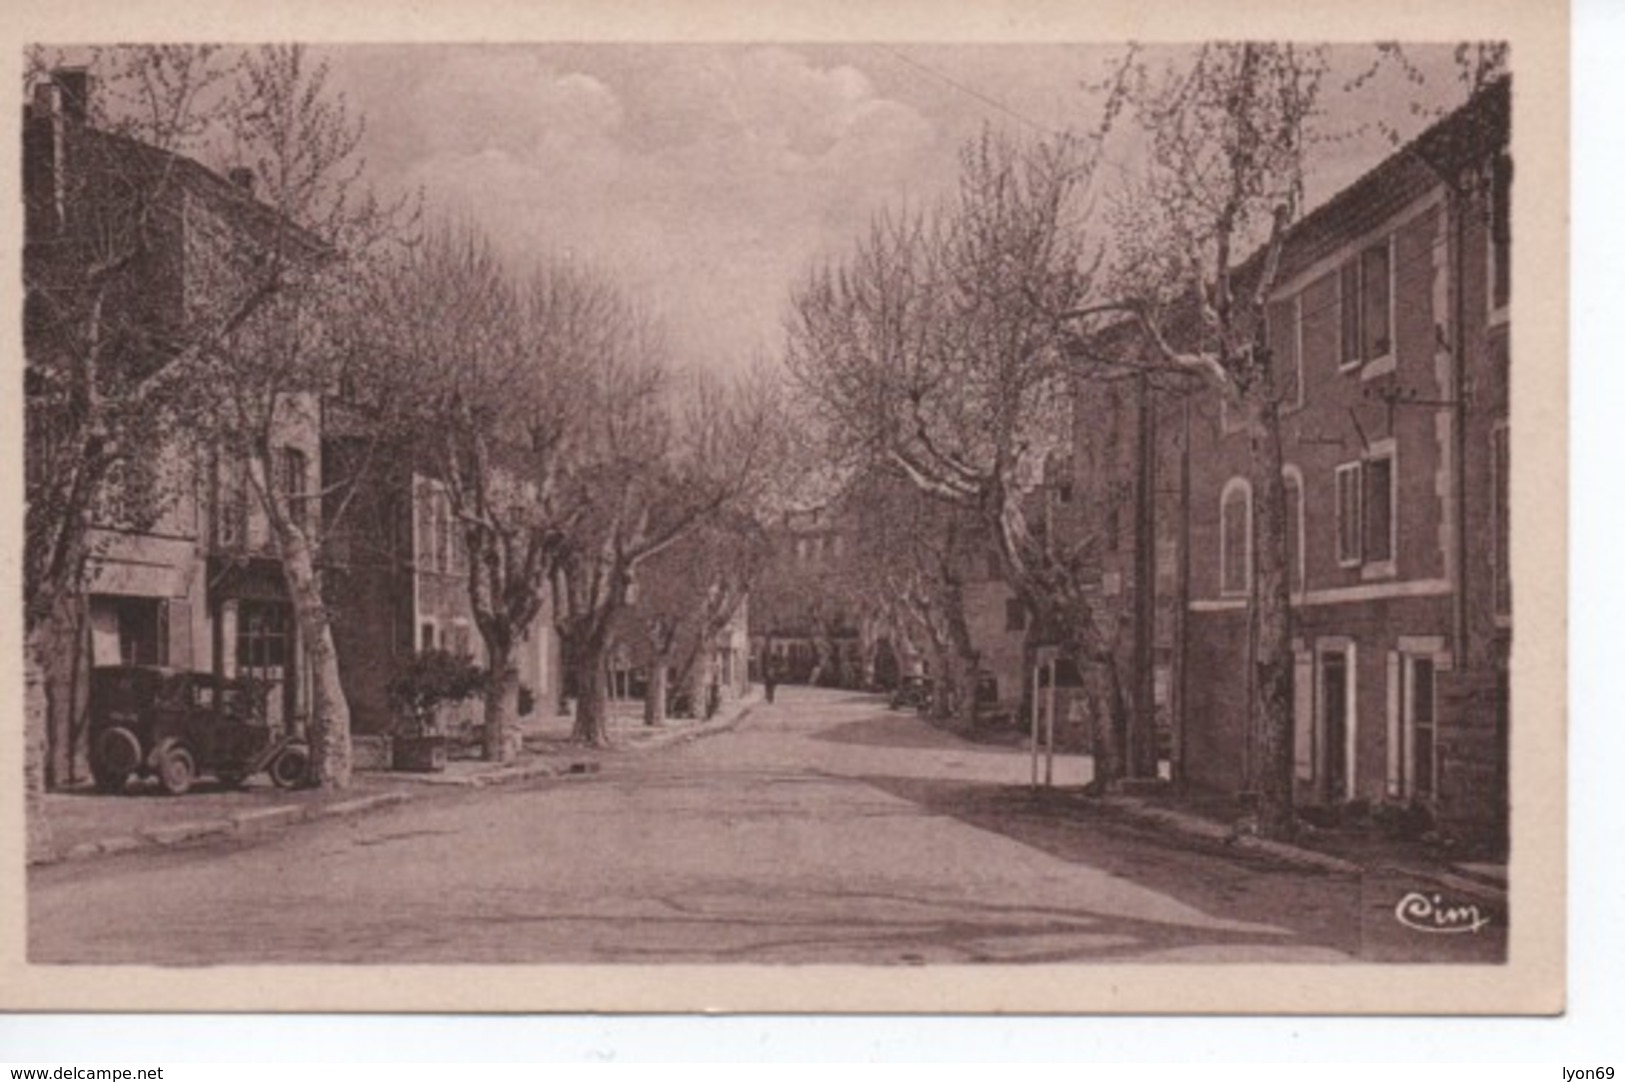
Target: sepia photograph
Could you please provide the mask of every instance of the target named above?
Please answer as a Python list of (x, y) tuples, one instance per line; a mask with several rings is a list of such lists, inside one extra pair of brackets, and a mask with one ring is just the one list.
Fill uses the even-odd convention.
[[(1561, 238), (1562, 210), (1523, 148), (1565, 130), (1549, 48), (1487, 21), (1482, 34), (1378, 41), (1343, 35), (945, 41), (930, 33), (859, 40), (454, 40), (356, 44), (329, 35), (20, 42), (16, 380), (20, 637), (8, 734), (24, 776), (13, 1006), (298, 1009), (1300, 1010), (1549, 1013), (1563, 1009), (1563, 498), (1562, 415), (1524, 427), (1564, 377), (1561, 267), (1530, 275), (1525, 224)], [(1514, 295), (1542, 332), (1541, 356), (1512, 358)]]

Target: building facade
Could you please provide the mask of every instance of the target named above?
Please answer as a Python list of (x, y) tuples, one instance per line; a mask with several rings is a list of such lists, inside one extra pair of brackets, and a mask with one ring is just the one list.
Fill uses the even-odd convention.
[[(1449, 831), (1491, 839), (1505, 835), (1508, 669), (1511, 623), (1507, 506), (1510, 163), (1507, 151), (1510, 90), (1506, 81), (1492, 85), (1300, 222), (1288, 235), (1268, 313), (1268, 341), (1285, 384), (1281, 426), (1288, 500), (1288, 555), (1293, 620), (1296, 795), (1301, 804), (1401, 804), (1424, 809)], [(1248, 723), (1252, 642), (1248, 610), (1255, 561), (1248, 437), (1209, 395), (1190, 399), (1187, 626), (1183, 630), (1185, 767), (1192, 782), (1233, 791), (1253, 788), (1256, 768)]]
[[(91, 83), (86, 71), (66, 68), (37, 83), (24, 117), (24, 345), (29, 377), (27, 459), (31, 493), (53, 483), (53, 412), (65, 408), (48, 390), (54, 370), (81, 363), (85, 329), (94, 327), (97, 377), (113, 386), (149, 375), (177, 355), (194, 327), (210, 320), (209, 307), (255, 257), (277, 243), (294, 259), (316, 251), (315, 243), (254, 197), (252, 174), (238, 169), (229, 180), (187, 158), (94, 127), (89, 118)], [(95, 507), (76, 634), (52, 665), (48, 782), (60, 786), (84, 779), (89, 670), (98, 666), (146, 664), (258, 677), (271, 686), (268, 702), (273, 723), (299, 725), (310, 702), (308, 669), (264, 512), (250, 490), (246, 463), (151, 419), (135, 418), (131, 430), (147, 444), (139, 471), (126, 470), (118, 494), (127, 505)], [(309, 493), (319, 452), (315, 401), (291, 395), (278, 403), (273, 428), (277, 447), (265, 483), (292, 496)]]
[[(330, 526), (324, 571), (324, 595), (329, 607), (340, 672), (356, 734), (390, 734), (397, 722), (388, 686), (415, 653), (438, 649), (465, 656), (484, 667), (489, 659), (470, 603), (467, 543), (442, 483), (408, 453), (382, 454), (369, 446), (366, 426), (342, 407), (329, 403), (322, 459), (324, 486), (334, 493), (327, 501)], [(545, 604), (516, 650), (515, 659), (523, 689), (522, 714), (557, 709), (560, 691), (560, 657), (551, 604)], [(447, 704), (439, 722), (451, 728), (472, 728), (484, 718), (480, 701)]]

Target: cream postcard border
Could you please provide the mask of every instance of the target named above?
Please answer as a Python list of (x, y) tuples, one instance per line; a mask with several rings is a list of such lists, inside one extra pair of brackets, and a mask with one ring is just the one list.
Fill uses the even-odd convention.
[(22, 818), (21, 561), (22, 461), (20, 242), (0, 250), (0, 323), (6, 345), (0, 361), (0, 539), (0, 779), (0, 867), (0, 1009), (61, 1011), (726, 1012), (1449, 1014), (1553, 1014), (1564, 1010), (1566, 954), (1569, 16), (1566, 4), (1492, 0), (1359, 0), (1231, 0), (1150, 6), (1138, 0), (888, 0), (869, 4), (720, 0), (621, 3), (386, 0), (216, 0), (207, 4), (170, 0), (36, 2), (9, 14), (0, 48), (6, 168), (0, 170), (0, 218), (12, 238), (22, 237), (19, 160), (22, 47), (29, 42), (211, 41), (416, 42), (1050, 42), (1185, 41), (1239, 37), (1337, 41), (1511, 41), (1517, 288), (1512, 336), (1513, 568), (1517, 623), (1512, 666), (1510, 932), (1506, 965), (1121, 965), (929, 967), (739, 966), (232, 966), (187, 968), (29, 965), (26, 960), (26, 900)]

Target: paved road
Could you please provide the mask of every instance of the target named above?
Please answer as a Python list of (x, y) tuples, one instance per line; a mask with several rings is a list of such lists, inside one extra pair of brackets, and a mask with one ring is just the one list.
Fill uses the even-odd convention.
[[(758, 706), (737, 731), (664, 751), (613, 756), (601, 775), (440, 797), (360, 819), (312, 824), (270, 837), (35, 869), (30, 873), (30, 954), (34, 961), (187, 964), (234, 962), (814, 962), (900, 964), (941, 962), (1487, 960), (1503, 948), (1498, 935), (1424, 936), (1396, 926), (1392, 906), (1406, 885), (1253, 865), (1185, 850), (1166, 838), (1097, 817), (1065, 793), (1037, 799), (1026, 787), (1028, 762), (1019, 749), (964, 744), (868, 697), (785, 687), (774, 706)], [(1076, 782), (1087, 764), (1063, 760), (1057, 781)]]

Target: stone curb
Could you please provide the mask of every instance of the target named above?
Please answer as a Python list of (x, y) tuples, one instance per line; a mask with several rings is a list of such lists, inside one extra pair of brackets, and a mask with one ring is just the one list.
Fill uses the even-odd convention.
[(498, 767), (485, 771), (460, 775), (403, 773), (390, 775), (391, 781), (410, 784), (459, 788), (479, 788), (535, 778), (557, 776), (568, 772), (554, 763), (546, 762), (531, 763)]
[(628, 741), (620, 747), (630, 751), (650, 751), (681, 744), (730, 731), (736, 728), (752, 711), (757, 704), (753, 701), (734, 714), (720, 721), (707, 722), (686, 729), (676, 729), (634, 741)]
[(1235, 835), (1229, 827), (1209, 819), (1149, 804), (1132, 797), (1114, 796), (1106, 799), (1104, 805), (1129, 817), (1207, 842), (1223, 845), (1242, 855), (1261, 854), (1287, 864), (1335, 874), (1359, 875), (1371, 871), (1388, 872), (1434, 883), (1449, 890), (1505, 903), (1507, 896), (1506, 888), (1484, 880), (1449, 871), (1415, 868), (1385, 862), (1371, 867), (1292, 844), (1246, 835)]
[(30, 860), (31, 864), (42, 865), (75, 861), (157, 848), (168, 848), (201, 838), (220, 837), (238, 833), (249, 833), (299, 822), (359, 814), (409, 801), (412, 795), (402, 792), (385, 792), (322, 805), (279, 805), (240, 812), (226, 818), (202, 820), (146, 829), (133, 834), (80, 843), (48, 858)]
[(1223, 824), (1175, 810), (1153, 806), (1134, 798), (1116, 796), (1104, 801), (1106, 807), (1119, 811), (1134, 819), (1167, 828), (1177, 833), (1230, 847), (1242, 854), (1261, 854), (1286, 864), (1337, 874), (1359, 874), (1365, 871), (1363, 865), (1291, 844), (1249, 835), (1237, 835)]
[[(226, 817), (151, 828), (127, 835), (80, 843), (47, 857), (29, 859), (31, 865), (46, 865), (127, 853), (145, 849), (171, 847), (202, 838), (253, 833), (304, 821), (358, 814), (411, 801), (414, 794), (395, 790), (322, 805), (277, 805), (242, 811)], [(571, 778), (598, 774), (600, 763), (586, 760), (579, 769), (550, 762), (538, 762), (456, 777), (437, 775), (395, 775), (392, 782), (454, 788), (483, 788), (543, 777)], [(722, 721), (670, 732), (619, 746), (624, 750), (651, 751), (725, 732), (737, 727), (756, 705), (754, 701)]]

